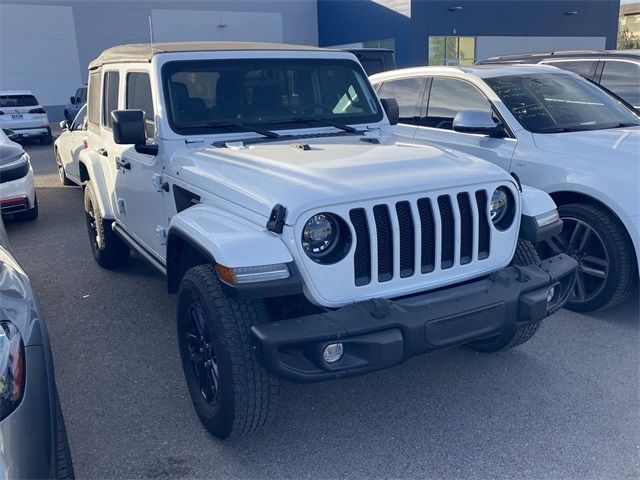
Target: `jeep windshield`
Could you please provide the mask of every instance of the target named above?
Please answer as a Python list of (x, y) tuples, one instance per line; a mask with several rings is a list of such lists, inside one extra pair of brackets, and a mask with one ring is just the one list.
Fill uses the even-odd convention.
[(261, 129), (291, 129), (324, 126), (335, 126), (344, 130), (346, 125), (374, 123), (383, 119), (381, 108), (369, 83), (360, 66), (355, 61), (338, 59), (259, 59), (173, 61), (163, 65), (162, 72), (164, 94), (170, 126), (177, 133), (186, 135), (201, 134), (216, 134), (233, 131), (242, 132)]
[(540, 73), (536, 74), (498, 77), (485, 79), (486, 83), (492, 88), (524, 128), (534, 133), (557, 133), (636, 126), (640, 124), (640, 120), (614, 98), (598, 87), (579, 77), (562, 73)]

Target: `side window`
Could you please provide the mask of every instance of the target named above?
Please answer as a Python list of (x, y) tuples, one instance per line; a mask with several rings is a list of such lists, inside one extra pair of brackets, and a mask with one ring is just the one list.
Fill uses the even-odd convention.
[(610, 90), (632, 105), (636, 107), (640, 106), (640, 65), (635, 63), (619, 61), (606, 61), (604, 66), (600, 83), (606, 88)]
[(112, 126), (112, 121), (111, 112), (118, 109), (119, 76), (119, 72), (113, 71), (105, 72), (103, 104), (103, 112), (102, 125), (111, 128)]
[(87, 91), (86, 87), (82, 87), (77, 90), (76, 95), (76, 103), (83, 104), (87, 101), (86, 100)]
[(100, 120), (100, 104), (102, 80), (101, 73), (99, 70), (90, 74), (89, 85), (89, 98), (88, 105), (89, 113), (88, 120), (90, 129), (94, 130), (99, 126)]
[(458, 112), (469, 110), (479, 110), (491, 113), (492, 111), (490, 103), (482, 93), (472, 85), (465, 81), (451, 78), (437, 77), (433, 79), (429, 97), (426, 117), (421, 118), (420, 124), (427, 127), (445, 129), (451, 130), (453, 125), (453, 119)]
[(395, 98), (399, 104), (400, 114), (400, 123), (416, 125), (419, 118), (422, 98), (426, 81), (426, 78), (410, 78), (386, 82), (382, 85), (378, 92), (379, 98)]
[(586, 77), (592, 79), (595, 68), (596, 63), (597, 65), (597, 60), (587, 60), (579, 61), (557, 61), (543, 62), (549, 65), (569, 71)]
[(127, 75), (126, 102), (126, 108), (129, 109), (143, 110), (145, 115), (145, 125), (146, 135), (149, 140), (155, 137), (155, 120), (150, 79), (148, 73), (132, 72)]

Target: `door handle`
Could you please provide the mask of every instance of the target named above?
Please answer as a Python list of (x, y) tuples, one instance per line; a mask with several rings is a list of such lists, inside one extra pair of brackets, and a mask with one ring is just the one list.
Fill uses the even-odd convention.
[(99, 148), (96, 152), (102, 156), (108, 156), (108, 153), (106, 149), (104, 148)]
[(124, 158), (120, 157), (119, 156), (116, 160), (117, 167), (120, 167), (124, 169), (129, 170), (131, 169), (131, 165), (129, 161)]

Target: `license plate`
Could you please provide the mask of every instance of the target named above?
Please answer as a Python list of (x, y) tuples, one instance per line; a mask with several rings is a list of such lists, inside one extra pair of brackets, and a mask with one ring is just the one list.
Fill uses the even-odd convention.
[(23, 115), (21, 114), (12, 114), (12, 119), (15, 120), (19, 120), (23, 119)]

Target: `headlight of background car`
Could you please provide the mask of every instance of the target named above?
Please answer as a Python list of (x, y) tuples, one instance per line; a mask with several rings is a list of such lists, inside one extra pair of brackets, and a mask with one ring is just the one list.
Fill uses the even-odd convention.
[(2, 420), (15, 410), (21, 401), (25, 384), (25, 351), (23, 341), (16, 327), (11, 322), (0, 322), (0, 420)]
[(515, 208), (515, 201), (511, 192), (508, 188), (501, 186), (496, 189), (493, 193), (490, 204), (490, 217), (494, 226), (499, 230), (506, 230), (512, 223), (514, 218)]
[(311, 217), (306, 223), (302, 232), (302, 245), (305, 252), (313, 261), (323, 264), (330, 264), (338, 262), (348, 253), (351, 243), (351, 234), (346, 222), (336, 215), (329, 213), (319, 213)]

